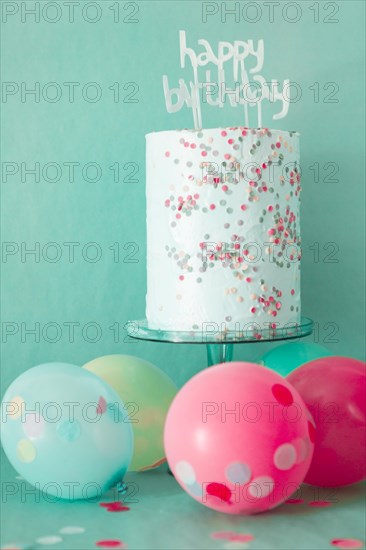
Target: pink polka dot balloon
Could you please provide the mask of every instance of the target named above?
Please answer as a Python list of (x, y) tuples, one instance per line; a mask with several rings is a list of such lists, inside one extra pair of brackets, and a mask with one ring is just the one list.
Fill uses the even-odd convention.
[(277, 373), (260, 365), (241, 362), (233, 362), (219, 365), (204, 370), (191, 379), (178, 393), (169, 410), (165, 427), (165, 447), (168, 463), (174, 475), (185, 491), (198, 501), (212, 509), (231, 514), (252, 514), (272, 509), (290, 497), (303, 481), (309, 467), (313, 451), (314, 423), (297, 391)]

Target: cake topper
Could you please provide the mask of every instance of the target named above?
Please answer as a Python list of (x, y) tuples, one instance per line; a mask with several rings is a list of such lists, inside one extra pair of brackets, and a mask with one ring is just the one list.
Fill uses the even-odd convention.
[[(273, 115), (273, 119), (277, 120), (286, 116), (288, 112), (290, 99), (289, 94), (290, 83), (289, 79), (284, 79), (281, 90), (278, 80), (267, 81), (260, 73), (263, 67), (264, 55), (264, 43), (261, 38), (255, 46), (253, 40), (228, 42), (220, 41), (217, 46), (217, 53), (214, 52), (209, 42), (204, 39), (198, 40), (198, 44), (202, 49), (199, 54), (192, 48), (187, 46), (186, 32), (181, 30), (179, 34), (180, 44), (180, 65), (183, 70), (188, 62), (193, 70), (193, 81), (186, 82), (183, 78), (179, 79), (179, 87), (170, 88), (167, 74), (163, 76), (163, 86), (167, 112), (172, 113), (180, 111), (184, 105), (192, 110), (195, 129), (202, 129), (202, 120), (201, 103), (222, 108), (228, 99), (231, 107), (243, 106), (244, 112), (244, 126), (249, 127), (249, 107), (257, 109), (257, 126), (262, 127), (262, 101), (267, 100), (271, 103), (280, 103), (281, 109)], [(229, 87), (226, 83), (230, 71), (235, 85)], [(215, 74), (210, 73), (213, 67)], [(203, 74), (198, 74), (200, 68)], [(254, 65), (249, 69), (248, 64)]]

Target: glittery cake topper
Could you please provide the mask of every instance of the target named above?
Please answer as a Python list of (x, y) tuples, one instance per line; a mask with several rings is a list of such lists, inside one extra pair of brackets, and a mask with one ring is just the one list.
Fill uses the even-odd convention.
[[(193, 70), (193, 80), (187, 84), (183, 78), (179, 79), (179, 87), (170, 88), (167, 75), (163, 75), (163, 85), (167, 112), (172, 113), (178, 112), (185, 105), (192, 110), (195, 129), (202, 129), (202, 120), (201, 103), (222, 108), (227, 100), (232, 107), (242, 106), (244, 110), (244, 126), (249, 127), (249, 111), (248, 107), (257, 108), (257, 126), (262, 127), (262, 101), (267, 100), (271, 103), (281, 102), (281, 110), (273, 115), (273, 119), (277, 120), (286, 116), (288, 112), (290, 99), (289, 89), (291, 84), (287, 78), (283, 82), (281, 91), (278, 80), (267, 81), (259, 72), (263, 69), (264, 53), (264, 43), (262, 39), (255, 45), (253, 40), (228, 42), (220, 41), (217, 46), (217, 53), (214, 52), (209, 42), (204, 39), (198, 40), (198, 45), (203, 49), (197, 54), (194, 49), (187, 46), (186, 31), (180, 31), (180, 64), (182, 69), (186, 67), (187, 57)], [(234, 86), (227, 86), (226, 80), (230, 70), (234, 81)], [(254, 65), (249, 70), (246, 63), (254, 60)], [(211, 68), (214, 68), (214, 75), (211, 74)], [(202, 75), (198, 74), (201, 67)]]

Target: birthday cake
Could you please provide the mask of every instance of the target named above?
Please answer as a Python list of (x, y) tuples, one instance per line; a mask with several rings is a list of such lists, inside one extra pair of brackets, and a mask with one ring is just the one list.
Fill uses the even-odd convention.
[(300, 196), (299, 133), (261, 128), (232, 127), (211, 129), (166, 131), (147, 134), (146, 169), (147, 197), (147, 285), (146, 314), (149, 327), (155, 329), (196, 331), (214, 326), (221, 331), (234, 331), (255, 328), (259, 335), (261, 330), (298, 323), (300, 319), (300, 231), (299, 218)]

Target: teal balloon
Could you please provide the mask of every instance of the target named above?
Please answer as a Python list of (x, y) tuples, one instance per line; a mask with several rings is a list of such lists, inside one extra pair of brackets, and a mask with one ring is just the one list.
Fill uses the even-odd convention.
[(46, 501), (53, 502), (62, 499), (74, 500), (81, 499), (97, 499), (108, 489), (123, 479), (132, 458), (133, 450), (133, 433), (124, 403), (111, 387), (91, 372), (71, 364), (61, 363), (47, 363), (27, 370), (12, 383), (6, 392), (1, 405), (1, 440), (8, 459), (22, 477), (45, 494)]
[(262, 357), (260, 363), (284, 376), (286, 376), (299, 366), (312, 360), (334, 355), (327, 349), (317, 343), (297, 342), (293, 342), (278, 346), (268, 352)]

